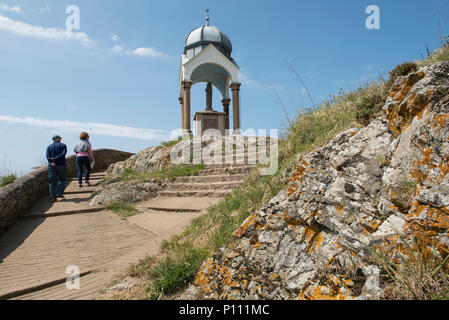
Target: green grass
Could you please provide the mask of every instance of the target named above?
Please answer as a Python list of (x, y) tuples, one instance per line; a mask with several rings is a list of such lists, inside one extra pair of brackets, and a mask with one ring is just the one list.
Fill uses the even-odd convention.
[(4, 187), (14, 182), (17, 178), (17, 176), (13, 174), (11, 174), (0, 178), (0, 187)]
[(123, 220), (129, 217), (140, 213), (137, 209), (132, 206), (131, 204), (122, 202), (114, 202), (110, 204), (105, 207), (121, 217)]
[(172, 147), (178, 143), (182, 140), (182, 137), (178, 137), (176, 140), (166, 141), (161, 143), (161, 145), (165, 146), (166, 147)]

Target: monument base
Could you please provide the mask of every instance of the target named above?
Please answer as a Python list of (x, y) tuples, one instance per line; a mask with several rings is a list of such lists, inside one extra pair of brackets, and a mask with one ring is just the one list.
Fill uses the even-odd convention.
[(195, 113), (194, 118), (195, 137), (201, 137), (205, 131), (209, 129), (213, 129), (218, 130), (223, 137), (225, 134), (225, 125), (226, 113), (219, 112), (213, 111), (203, 111)]

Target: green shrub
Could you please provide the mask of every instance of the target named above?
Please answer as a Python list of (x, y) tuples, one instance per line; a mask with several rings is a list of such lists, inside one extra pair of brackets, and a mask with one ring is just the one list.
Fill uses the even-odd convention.
[(381, 84), (376, 83), (373, 87), (360, 93), (356, 105), (356, 117), (357, 121), (364, 126), (368, 125), (375, 117), (379, 115), (386, 100), (388, 92), (385, 83)]
[(390, 76), (388, 81), (386, 83), (387, 89), (389, 90), (399, 76), (405, 76), (413, 72), (417, 71), (419, 67), (416, 63), (412, 62), (405, 62), (401, 64), (396, 66), (393, 70), (389, 72)]
[(12, 174), (0, 178), (0, 187), (3, 187), (12, 183), (17, 179), (16, 175)]

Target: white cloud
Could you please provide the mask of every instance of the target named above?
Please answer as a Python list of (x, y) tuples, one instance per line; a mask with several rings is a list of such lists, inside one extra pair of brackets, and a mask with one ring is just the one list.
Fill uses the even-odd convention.
[(133, 51), (127, 51), (127, 54), (130, 55), (135, 55), (145, 57), (149, 57), (156, 58), (165, 57), (167, 56), (163, 53), (151, 47), (142, 47), (138, 48)]
[(40, 9), (40, 13), (50, 13), (51, 11), (51, 10), (48, 4), (46, 4), (46, 6)]
[(239, 79), (242, 84), (246, 86), (257, 86), (260, 84), (257, 81), (249, 77), (246, 73), (241, 71), (239, 74)]
[(83, 32), (73, 32), (66, 30), (56, 28), (52, 28), (36, 26), (25, 23), (20, 21), (16, 21), (9, 18), (0, 15), (0, 30), (8, 31), (18, 35), (37, 38), (46, 40), (59, 41), (63, 41), (67, 40), (78, 41), (82, 44), (87, 46), (95, 43)]
[(284, 89), (284, 87), (282, 85), (278, 84), (271, 84), (273, 85), (266, 86), (265, 89), (268, 90), (275, 90), (279, 91)]
[(0, 115), (0, 122), (4, 122), (29, 125), (50, 128), (59, 130), (63, 132), (74, 132), (78, 133), (82, 131), (87, 131), (92, 134), (128, 138), (147, 140), (158, 140), (167, 139), (169, 136), (169, 132), (164, 130), (147, 129), (125, 126), (121, 126), (103, 123), (82, 123), (69, 121), (57, 120), (39, 119), (31, 117), (27, 117), (23, 118), (4, 115)]
[(13, 12), (20, 13), (21, 13), (21, 7), (19, 6), (9, 6), (4, 4), (0, 4), (0, 10)]
[(121, 39), (120, 38), (118, 35), (114, 34), (112, 34), (111, 37), (112, 41), (116, 43), (117, 42)]
[(119, 45), (115, 45), (112, 50), (113, 50), (113, 51), (118, 53), (123, 51), (124, 47), (125, 46)]

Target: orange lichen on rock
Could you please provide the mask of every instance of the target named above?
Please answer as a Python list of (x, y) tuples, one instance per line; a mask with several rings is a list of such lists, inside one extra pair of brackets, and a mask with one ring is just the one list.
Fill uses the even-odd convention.
[(433, 124), (439, 128), (440, 130), (446, 126), (447, 119), (449, 119), (449, 115), (447, 114), (437, 114), (435, 115), (434, 115), (432, 120)]
[(395, 137), (398, 137), (404, 129), (408, 127), (415, 116), (423, 112), (424, 109), (429, 106), (429, 98), (433, 93), (432, 89), (427, 91), (425, 96), (417, 96), (414, 92), (410, 94), (413, 86), (419, 81), (425, 77), (425, 74), (421, 72), (417, 72), (408, 75), (402, 82), (393, 86), (390, 91), (389, 96), (394, 102), (388, 107), (387, 114), (390, 128), (394, 134)]
[(308, 163), (304, 160), (303, 159), (301, 163), (297, 165), (295, 172), (291, 175), (290, 180), (289, 178), (290, 182), (288, 188), (288, 196), (292, 195), (294, 193), (298, 190), (298, 182), (302, 181), (303, 178), (308, 167)]
[(331, 274), (326, 276), (324, 280), (322, 285), (310, 285), (300, 291), (298, 299), (303, 300), (342, 300), (353, 299), (350, 288), (354, 286), (353, 280), (336, 275)]
[(422, 151), (423, 156), (421, 160), (415, 160), (412, 164), (414, 168), (413, 169), (411, 173), (411, 175), (415, 180), (418, 184), (426, 180), (429, 174), (429, 170), (425, 170), (435, 168), (435, 165), (431, 164), (432, 160), (432, 156), (434, 152), (433, 148), (425, 147)]
[(363, 217), (360, 222), (360, 226), (361, 225), (363, 229), (363, 233), (366, 235), (376, 232), (380, 225), (382, 224), (383, 220), (375, 217), (369, 216), (367, 217)]
[(235, 238), (241, 238), (246, 232), (248, 228), (256, 224), (257, 213), (254, 213), (244, 221), (244, 222), (238, 229), (234, 231), (233, 236)]

